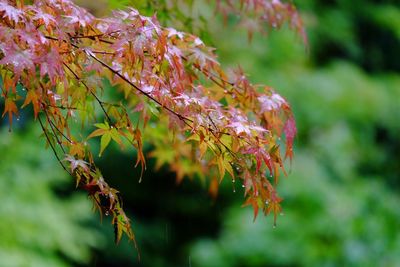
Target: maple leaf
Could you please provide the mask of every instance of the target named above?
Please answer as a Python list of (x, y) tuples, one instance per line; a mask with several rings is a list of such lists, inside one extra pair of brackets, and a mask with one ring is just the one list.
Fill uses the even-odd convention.
[(293, 142), (297, 132), (295, 121), (293, 116), (290, 116), (287, 120), (285, 126), (284, 125), (284, 130), (286, 137), (286, 152), (285, 157), (289, 157), (291, 161), (293, 157)]
[(5, 2), (0, 2), (0, 14), (3, 13), (3, 18), (7, 18), (15, 23), (17, 23), (20, 21), (24, 20), (24, 12), (21, 10), (14, 7), (10, 5)]
[(106, 123), (96, 123), (95, 126), (99, 129), (97, 129), (90, 134), (87, 138), (92, 138), (97, 136), (101, 136), (100, 145), (100, 149), (99, 156), (101, 156), (105, 149), (109, 144), (111, 140), (113, 140), (119, 144), (121, 146), (123, 145), (121, 139), (120, 134), (115, 127), (109, 125), (108, 122), (104, 122)]
[(278, 94), (274, 93), (273, 92), (271, 96), (263, 95), (264, 96), (259, 96), (258, 99), (260, 103), (260, 112), (267, 112), (273, 110), (279, 110), (284, 103), (285, 105), (286, 101)]
[(4, 57), (0, 61), (0, 65), (7, 65), (12, 66), (13, 70), (17, 77), (20, 77), (22, 73), (26, 68), (30, 73), (34, 73), (35, 67), (33, 61), (34, 53), (28, 49), (24, 50), (19, 48), (16, 44), (7, 42), (6, 44), (0, 47), (4, 55)]
[(280, 203), (282, 200), (281, 198), (277, 196), (275, 191), (274, 190), (271, 194), (271, 198), (265, 210), (268, 215), (271, 211), (274, 215), (274, 226), (276, 226), (277, 215), (280, 214), (280, 213), (282, 209)]
[(3, 118), (7, 112), (8, 113), (9, 123), (9, 129), (11, 130), (12, 125), (12, 121), (13, 115), (14, 114), (18, 116), (18, 109), (16, 105), (14, 100), (10, 98), (7, 98), (6, 97), (4, 110), (2, 116)]
[[(196, 45), (196, 44), (200, 44), (199, 42), (195, 43), (196, 47), (188, 49), (189, 57), (189, 59), (198, 64), (199, 64), (200, 68), (203, 68), (209, 64), (219, 64), (214, 57), (212, 53), (214, 49), (201, 47), (200, 45)], [(195, 39), (196, 40), (199, 38)]]
[(248, 197), (244, 203), (243, 206), (246, 206), (251, 205), (253, 209), (253, 221), (255, 221), (258, 215), (259, 209), (259, 198), (253, 197)]
[(57, 23), (57, 22), (54, 16), (48, 13), (44, 13), (34, 7), (31, 7), (30, 10), (34, 12), (35, 12), (35, 14), (32, 18), (33, 20), (38, 22), (39, 24), (43, 24), (47, 27), (56, 25)]
[(38, 58), (35, 60), (39, 63), (40, 69), (40, 75), (43, 76), (48, 75), (49, 78), (53, 85), (55, 85), (58, 79), (61, 79), (64, 75), (64, 71), (62, 65), (62, 61), (59, 53), (56, 48), (52, 47), (48, 51), (44, 53)]
[(23, 108), (29, 104), (32, 103), (32, 104), (34, 111), (34, 115), (36, 119), (40, 110), (40, 105), (39, 96), (38, 96), (36, 91), (32, 89), (28, 91), (23, 104), (21, 107)]
[(89, 165), (86, 161), (79, 159), (77, 159), (71, 155), (67, 155), (65, 159), (63, 159), (69, 162), (70, 162), (70, 167), (72, 174), (75, 170), (75, 169), (79, 168), (83, 169), (83, 170), (88, 172), (89, 170)]
[(63, 17), (67, 18), (67, 23), (71, 23), (72, 24), (76, 23), (83, 27), (84, 27), (92, 22), (94, 18), (93, 15), (92, 15), (84, 9), (83, 8), (79, 8), (75, 6), (70, 6), (71, 10), (71, 15), (66, 15)]
[(258, 133), (259, 136), (262, 136), (262, 133), (264, 133), (268, 131), (262, 127), (255, 125), (250, 125), (248, 119), (243, 116), (239, 115), (237, 115), (231, 120), (234, 121), (225, 126), (233, 129), (237, 135), (240, 135), (245, 134), (251, 136), (253, 131)]

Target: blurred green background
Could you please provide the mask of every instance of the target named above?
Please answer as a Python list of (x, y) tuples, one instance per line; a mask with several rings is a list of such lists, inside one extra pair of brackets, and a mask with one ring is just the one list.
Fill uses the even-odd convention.
[(74, 192), (74, 182), (62, 171), (50, 150), (44, 150), (44, 140), (38, 141), (40, 134), (38, 127), (22, 114), (9, 134), (7, 122), (1, 121), (0, 139), (0, 266), (105, 266), (174, 266), (225, 267), (253, 266), (400, 266), (400, 4), (398, 0), (355, 1), (337, 0), (322, 1), (310, 0), (295, 1), (304, 19), (309, 39), (308, 50), (302, 43), (300, 37), (287, 29), (270, 32), (268, 37), (257, 35), (250, 44), (245, 32), (235, 27), (234, 18), (225, 26), (213, 13), (213, 8), (198, 0), (192, 7), (184, 1), (178, 1), (181, 12), (166, 13), (159, 7), (175, 1), (100, 1), (86, 1), (87, 7), (99, 14), (107, 14), (111, 8), (131, 3), (147, 14), (157, 13), (163, 23), (200, 34), (207, 43), (218, 48), (217, 54), (227, 68), (241, 65), (252, 81), (270, 85), (288, 99), (293, 108), (299, 132), (295, 144), (295, 157), (288, 177), (282, 178), (278, 190), (285, 199), (283, 203), (284, 213), (278, 218), (278, 227), (274, 228), (271, 218), (259, 216), (254, 223), (251, 208), (241, 208), (243, 193), (238, 183), (234, 194), (231, 181), (222, 184), (218, 198), (214, 200), (208, 195), (206, 186), (199, 181), (186, 179), (180, 186), (176, 185), (174, 175), (165, 168), (155, 173), (150, 167), (140, 185), (132, 154), (110, 149), (101, 159), (100, 164), (112, 185), (120, 189), (136, 234), (141, 256), (139, 262), (134, 247), (125, 240), (117, 247), (113, 242), (113, 231), (106, 217), (100, 225), (98, 214), (91, 212), (90, 202), (83, 192)]

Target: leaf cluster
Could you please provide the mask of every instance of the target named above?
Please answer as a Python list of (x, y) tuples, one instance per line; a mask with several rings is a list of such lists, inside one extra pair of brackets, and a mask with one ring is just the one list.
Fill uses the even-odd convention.
[[(36, 119), (42, 128), (43, 136), (65, 170), (76, 178), (76, 185), (87, 191), (95, 206), (103, 214), (111, 216), (115, 231), (115, 241), (119, 242), (124, 232), (134, 242), (129, 218), (125, 215), (121, 198), (117, 190), (110, 187), (95, 164), (95, 154), (90, 139), (100, 137), (100, 157), (113, 140), (121, 149), (128, 147), (136, 151), (136, 163), (145, 171), (146, 161), (143, 149), (143, 137), (155, 147), (152, 155), (158, 158), (158, 166), (168, 163), (177, 176), (177, 180), (196, 174), (210, 177), (210, 191), (216, 196), (218, 184), (225, 176), (230, 176), (233, 182), (238, 181), (245, 189), (246, 205), (253, 206), (255, 218), (260, 209), (266, 214), (279, 214), (281, 200), (275, 189), (280, 172), (284, 172), (281, 136), (286, 136), (285, 155), (291, 159), (293, 142), (296, 131), (295, 123), (289, 104), (269, 86), (251, 84), (241, 69), (228, 74), (223, 71), (212, 48), (207, 46), (196, 36), (161, 26), (155, 17), (144, 16), (132, 8), (125, 11), (115, 11), (111, 17), (97, 18), (69, 1), (47, 0), (25, 5), (23, 1), (0, 1), (0, 74), (2, 81), (1, 96), (6, 101), (3, 116), (8, 115), (10, 127), (20, 108), (31, 105)], [(279, 1), (274, 1), (264, 9), (274, 15), (264, 19), (273, 24), (282, 10), (276, 8)], [(155, 136), (150, 129), (155, 126), (165, 128), (166, 136)], [(113, 92), (105, 92), (104, 80), (111, 84)], [(161, 157), (165, 150), (170, 150), (169, 157)], [(17, 85), (21, 85), (26, 91), (17, 91)], [(19, 108), (18, 100), (24, 102)], [(293, 13), (287, 14), (294, 19)]]

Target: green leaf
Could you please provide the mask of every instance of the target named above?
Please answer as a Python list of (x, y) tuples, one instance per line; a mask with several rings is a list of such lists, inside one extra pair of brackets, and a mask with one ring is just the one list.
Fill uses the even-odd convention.
[(223, 179), (225, 175), (225, 171), (224, 160), (222, 157), (223, 156), (218, 156), (217, 161), (218, 168), (220, 175), (220, 181), (222, 181), (222, 179)]
[(103, 136), (102, 134), (101, 140), (101, 144), (99, 156), (101, 156), (104, 150), (108, 145), (111, 140), (111, 134), (110, 132), (106, 132)]
[(110, 132), (111, 138), (120, 145), (122, 145), (122, 142), (120, 137), (120, 133), (114, 128), (112, 128)]
[(104, 123), (99, 123), (93, 124), (98, 128), (106, 130), (109, 130), (110, 128), (109, 124), (106, 122)]

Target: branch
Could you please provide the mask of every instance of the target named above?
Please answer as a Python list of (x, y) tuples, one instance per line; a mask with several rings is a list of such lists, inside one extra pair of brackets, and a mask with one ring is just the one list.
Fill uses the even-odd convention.
[(55, 148), (50, 140), (49, 135), (48, 137), (47, 131), (44, 126), (41, 120), (40, 116), (38, 116), (38, 120), (41, 126), (43, 133), (44, 133), (47, 140), (47, 141), (52, 149), (54, 154), (57, 159), (59, 163), (62, 167), (69, 175), (73, 177), (72, 173), (67, 169), (60, 159), (55, 149)]

